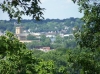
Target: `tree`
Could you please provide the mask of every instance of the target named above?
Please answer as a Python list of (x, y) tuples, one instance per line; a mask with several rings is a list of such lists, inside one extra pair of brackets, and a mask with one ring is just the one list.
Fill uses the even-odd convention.
[(42, 42), (42, 45), (45, 46), (50, 46), (51, 41), (50, 38), (46, 38), (44, 42)]
[(59, 35), (57, 35), (56, 38), (55, 43), (61, 43), (61, 45), (63, 40), (62, 37)]
[(33, 51), (27, 49), (25, 45), (26, 44), (24, 44), (20, 42), (19, 41), (19, 40), (15, 38), (13, 34), (9, 32), (7, 32), (5, 36), (1, 36), (0, 39), (0, 44), (1, 42), (0, 47), (0, 74), (34, 74), (32, 73), (39, 74), (55, 74), (55, 69), (53, 61), (43, 61), (42, 59), (38, 59), (33, 56)]
[(70, 74), (66, 72), (69, 70), (67, 70), (68, 66), (67, 68), (67, 63), (68, 63), (66, 59), (68, 58), (68, 55), (65, 55), (68, 53), (65, 53), (69, 50), (68, 49), (60, 48), (62, 49), (57, 49), (52, 51), (46, 52), (47, 53), (37, 50), (33, 50), (33, 53), (35, 54), (32, 54), (38, 58), (40, 58), (46, 61), (48, 61), (52, 60), (54, 63), (56, 73), (53, 74)]
[(27, 40), (35, 40), (36, 38), (36, 37), (30, 34), (27, 36)]
[(1, 2), (0, 5), (0, 9), (1, 7), (2, 11), (7, 12), (10, 18), (10, 19), (15, 18), (17, 18), (18, 22), (21, 20), (21, 16), (23, 15), (27, 15), (28, 17), (28, 15), (33, 17), (33, 19), (39, 20), (40, 18), (44, 18), (42, 17), (43, 13), (42, 10), (43, 12), (44, 8), (41, 8), (39, 5), (40, 2), (41, 4), (40, 0), (3, 0), (2, 4)]
[(100, 19), (100, 1), (90, 0), (74, 0), (72, 1), (77, 2), (80, 7), (80, 11), (83, 11), (84, 13), (84, 15), (82, 19), (83, 20), (85, 24), (83, 26), (81, 30), (79, 28), (78, 30), (75, 34), (75, 37), (77, 42), (80, 46), (80, 50), (77, 50), (76, 54), (75, 52), (72, 52), (70, 55), (70, 59), (69, 59), (72, 64), (72, 69), (75, 69), (73, 70), (77, 69), (77, 73), (81, 73), (80, 72), (83, 74), (91, 74), (91, 73), (95, 74), (95, 73), (99, 74), (100, 72), (100, 58), (99, 60), (100, 53), (99, 55), (100, 51), (100, 21), (99, 23)]
[(41, 35), (40, 40), (40, 41), (44, 42), (46, 38), (46, 36), (45, 35)]
[(93, 0), (88, 0), (90, 1), (86, 0), (82, 1), (84, 0), (79, 1), (78, 3), (80, 6), (80, 11), (83, 11), (84, 13), (84, 15), (82, 19), (85, 23), (83, 26), (82, 30), (80, 30), (76, 33), (75, 34), (77, 40), (81, 47), (88, 47), (92, 49), (97, 48), (99, 48), (100, 46), (100, 40), (99, 42), (100, 38), (100, 28), (99, 30), (100, 26), (100, 21), (99, 23), (100, 19), (100, 14), (99, 16), (100, 12), (100, 2), (96, 0), (97, 1)]
[(3, 55), (7, 53), (7, 52), (11, 52), (11, 54), (17, 52), (15, 51), (20, 51), (22, 49), (26, 49), (26, 47), (23, 43), (19, 42), (19, 41), (13, 34), (13, 33), (8, 32), (7, 31), (6, 36), (0, 36), (0, 54)]
[(42, 45), (42, 42), (38, 41), (33, 41), (30, 43), (26, 43), (27, 48), (29, 49), (33, 49), (39, 47), (43, 46)]

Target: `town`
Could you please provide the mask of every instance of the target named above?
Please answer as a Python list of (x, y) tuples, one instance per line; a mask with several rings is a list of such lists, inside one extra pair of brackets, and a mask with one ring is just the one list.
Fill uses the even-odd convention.
[[(2, 35), (6, 32), (4, 31), (9, 31), (13, 32), (13, 33), (19, 40), (21, 42), (26, 44), (27, 48), (32, 49), (36, 49), (45, 51), (46, 49), (46, 51), (51, 50), (58, 48), (71, 48), (69, 47), (74, 48), (76, 45), (76, 41), (75, 43), (74, 34), (73, 36), (75, 29), (76, 31), (75, 24), (78, 28), (79, 27), (81, 26), (79, 25), (78, 24), (83, 23), (78, 19), (80, 18), (73, 18), (72, 16), (72, 18), (60, 20), (58, 19), (48, 19), (40, 21), (28, 20), (22, 20), (22, 22), (18, 24), (17, 22), (16, 24), (16, 20), (6, 21), (2, 21), (1, 19), (0, 23), (1, 21), (1, 24), (5, 24), (3, 25), (4, 26), (0, 25), (1, 26), (1, 30), (0, 35)], [(77, 22), (79, 23), (76, 24), (76, 22)], [(9, 25), (10, 24), (12, 25)], [(7, 26), (9, 27), (6, 27)]]

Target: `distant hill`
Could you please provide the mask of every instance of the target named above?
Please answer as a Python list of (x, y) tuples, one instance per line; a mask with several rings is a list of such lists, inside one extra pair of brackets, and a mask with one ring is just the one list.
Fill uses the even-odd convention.
[(80, 19), (81, 18), (76, 18), (70, 17), (72, 18), (67, 18), (62, 20), (58, 19), (44, 19), (39, 21), (33, 20), (25, 20), (27, 19), (21, 20), (20, 24), (17, 24), (17, 21), (15, 19), (9, 20), (11, 21), (4, 20), (0, 20), (0, 31), (3, 32), (6, 30), (8, 30), (12, 32), (15, 32), (15, 27), (21, 25), (19, 26), (23, 26), (24, 30), (30, 32), (51, 32), (62, 33), (67, 34), (72, 33), (75, 26), (79, 27), (80, 29), (83, 23)]

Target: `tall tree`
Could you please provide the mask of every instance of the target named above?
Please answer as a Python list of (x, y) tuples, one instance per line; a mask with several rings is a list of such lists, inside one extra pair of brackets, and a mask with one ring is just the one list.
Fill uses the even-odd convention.
[[(98, 0), (78, 0), (77, 3), (78, 3), (80, 7), (80, 11), (83, 11), (84, 15), (82, 19), (85, 23), (83, 26), (82, 30), (80, 30), (76, 33), (75, 34), (77, 40), (81, 47), (88, 47), (93, 49), (96, 48), (100, 47), (100, 21), (99, 23), (100, 19), (100, 1)], [(74, 1), (76, 0), (72, 0)]]
[(100, 19), (100, 1), (94, 0), (74, 0), (72, 1), (77, 2), (80, 7), (80, 11), (83, 11), (84, 15), (82, 19), (83, 20), (85, 24), (83, 26), (81, 30), (79, 28), (78, 30), (75, 34), (75, 37), (77, 41), (81, 48), (81, 50), (77, 50), (77, 52), (73, 52), (70, 56), (70, 61), (73, 62), (73, 67), (74, 71), (76, 68), (77, 70), (76, 69), (77, 73), (86, 74), (99, 74), (100, 72), (100, 53), (99, 55), (100, 51), (100, 21), (99, 23)]

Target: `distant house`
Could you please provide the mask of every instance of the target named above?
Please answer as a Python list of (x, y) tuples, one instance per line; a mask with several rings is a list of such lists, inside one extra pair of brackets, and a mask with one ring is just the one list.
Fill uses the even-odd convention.
[(43, 47), (41, 48), (45, 51), (49, 51), (50, 49), (50, 47)]
[(36, 37), (36, 38), (40, 38), (40, 35), (42, 34), (38, 33), (29, 33), (32, 35)]
[(52, 33), (46, 33), (46, 37), (50, 37), (49, 38), (57, 36), (56, 35), (56, 33), (54, 32)]
[(50, 51), (50, 47), (41, 47), (41, 48), (37, 50), (40, 50), (46, 52)]

